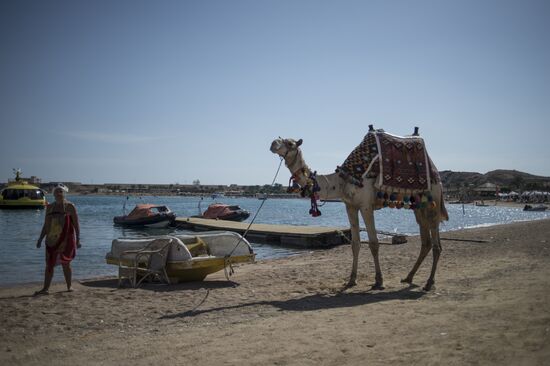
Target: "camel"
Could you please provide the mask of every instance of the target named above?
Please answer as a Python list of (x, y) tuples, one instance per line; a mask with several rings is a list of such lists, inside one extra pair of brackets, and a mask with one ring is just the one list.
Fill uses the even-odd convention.
[[(316, 175), (305, 162), (300, 147), (304, 140), (284, 139), (279, 137), (273, 141), (270, 148), (271, 152), (280, 156), (289, 170), (295, 183), (303, 189), (311, 185), (313, 179), (319, 199), (326, 200), (341, 199), (345, 204), (351, 230), (351, 242), (353, 257), (351, 275), (345, 287), (351, 287), (357, 285), (358, 260), (361, 242), (360, 238), (359, 211), (366, 226), (369, 242), (369, 247), (374, 260), (375, 272), (375, 282), (371, 289), (378, 290), (383, 290), (383, 278), (379, 262), (379, 243), (375, 227), (374, 212), (377, 202), (377, 189), (375, 185), (375, 178), (364, 176), (360, 186), (351, 183), (336, 173), (324, 175)], [(429, 252), (433, 250), (433, 262), (430, 275), (423, 289), (428, 291), (434, 288), (436, 268), (442, 249), (440, 242), (439, 229), (440, 222), (449, 218), (443, 202), (443, 189), (440, 181), (430, 185), (429, 193), (433, 201), (429, 207), (419, 208), (414, 210), (415, 217), (418, 224), (422, 243), (418, 259), (409, 273), (401, 282), (413, 286), (413, 279), (418, 269)], [(433, 168), (438, 176), (437, 170), (429, 160)], [(418, 129), (417, 127), (413, 136), (417, 135)], [(374, 131), (371, 124), (369, 132)]]

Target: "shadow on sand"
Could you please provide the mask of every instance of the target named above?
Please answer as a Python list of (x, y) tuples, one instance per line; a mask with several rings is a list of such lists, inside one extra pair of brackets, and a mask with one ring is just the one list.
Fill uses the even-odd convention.
[(316, 294), (303, 297), (280, 301), (275, 300), (271, 301), (259, 301), (235, 305), (218, 307), (204, 310), (197, 310), (197, 307), (193, 310), (161, 316), (159, 319), (170, 319), (192, 317), (207, 313), (210, 313), (234, 309), (240, 309), (257, 306), (271, 306), (277, 308), (281, 311), (313, 311), (325, 309), (343, 308), (394, 300), (418, 300), (427, 294), (423, 291), (413, 291), (418, 287), (413, 285), (396, 291), (385, 292), (347, 293), (342, 291), (334, 294)]
[[(169, 292), (187, 290), (211, 289), (234, 288), (240, 286), (240, 284), (232, 281), (221, 280), (219, 281), (202, 281), (188, 282), (170, 285), (161, 283), (152, 283), (144, 282), (138, 287), (143, 290), (158, 292)], [(80, 281), (80, 285), (93, 288), (103, 288), (118, 289), (118, 278), (110, 278), (108, 279), (103, 279)], [(128, 281), (124, 281), (120, 290), (128, 289), (132, 289), (129, 285)]]

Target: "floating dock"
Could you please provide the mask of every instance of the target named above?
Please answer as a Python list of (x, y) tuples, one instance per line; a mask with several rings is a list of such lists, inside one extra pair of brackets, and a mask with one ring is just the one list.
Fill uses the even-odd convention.
[[(284, 225), (262, 224), (252, 224), (247, 234), (246, 238), (251, 242), (264, 243), (305, 248), (328, 248), (343, 244), (348, 244), (352, 233), (348, 227), (323, 227)], [(245, 222), (235, 222), (231, 221), (185, 217), (176, 219), (175, 225), (179, 228), (195, 231), (209, 231), (213, 230), (232, 231), (240, 234), (244, 234), (250, 224)]]

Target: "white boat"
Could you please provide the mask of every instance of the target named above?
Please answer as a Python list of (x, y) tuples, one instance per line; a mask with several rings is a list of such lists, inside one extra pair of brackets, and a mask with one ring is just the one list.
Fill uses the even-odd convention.
[(146, 204), (139, 204), (127, 215), (119, 216), (115, 216), (113, 220), (114, 224), (129, 227), (140, 228), (138, 227), (161, 228), (166, 227), (173, 223), (177, 215), (164, 205)]
[(181, 235), (159, 236), (143, 238), (121, 238), (113, 240), (111, 250), (106, 256), (106, 263), (114, 265), (131, 265), (135, 258), (135, 254), (125, 254), (126, 251), (135, 251), (146, 247), (156, 240), (162, 240), (171, 239), (167, 260), (166, 271), (170, 283), (174, 283), (190, 281), (201, 281), (209, 274), (217, 272), (232, 264), (254, 262), (255, 255), (249, 242), (243, 237), (237, 233), (227, 231), (202, 233), (198, 235), (191, 235), (185, 234)]

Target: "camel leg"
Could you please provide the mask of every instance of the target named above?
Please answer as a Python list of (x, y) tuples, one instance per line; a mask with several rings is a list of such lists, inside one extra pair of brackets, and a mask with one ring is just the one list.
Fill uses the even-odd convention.
[(420, 225), (421, 249), (417, 260), (413, 267), (406, 278), (401, 280), (402, 283), (412, 284), (414, 276), (425, 258), (432, 248), (432, 242), (431, 242), (429, 229), (424, 225)]
[(372, 209), (368, 209), (364, 208), (361, 211), (366, 227), (369, 240), (369, 247), (374, 260), (375, 270), (375, 283), (371, 288), (380, 290), (384, 289), (383, 284), (383, 279), (379, 262), (379, 244), (375, 226), (374, 214)]
[(359, 224), (358, 209), (354, 208), (349, 205), (346, 205), (346, 209), (350, 225), (352, 241), (351, 245), (352, 245), (353, 260), (352, 269), (349, 281), (346, 287), (351, 287), (356, 285), (357, 283), (356, 279), (357, 277), (358, 262), (360, 247), (360, 239)]
[(428, 291), (432, 289), (435, 282), (435, 275), (439, 258), (441, 253), (442, 249), (440, 242), (439, 232), (439, 228), (437, 227), (430, 229), (431, 242), (433, 243), (433, 262), (430, 276), (423, 290)]

